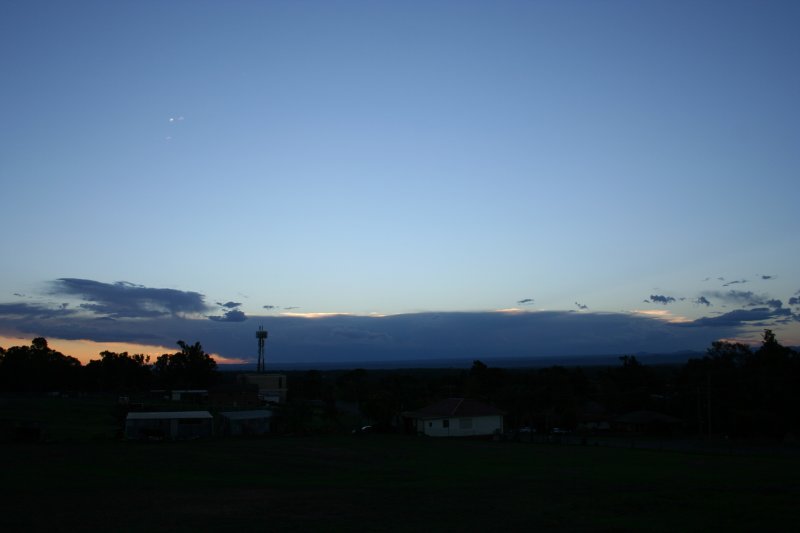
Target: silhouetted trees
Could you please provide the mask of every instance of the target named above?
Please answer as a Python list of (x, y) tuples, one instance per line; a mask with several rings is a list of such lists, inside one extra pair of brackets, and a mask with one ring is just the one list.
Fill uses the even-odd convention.
[(85, 367), (76, 359), (49, 348), (46, 339), (40, 337), (33, 339), (30, 346), (16, 346), (5, 349), (0, 348), (0, 391), (19, 392), (42, 392), (75, 390), (121, 392), (144, 391), (156, 385), (168, 388), (207, 388), (215, 381), (217, 364), (210, 355), (204, 352), (199, 342), (189, 345), (182, 341), (178, 341), (181, 351), (174, 354), (163, 354), (151, 365), (149, 356), (105, 351), (100, 353), (100, 359), (90, 361)]
[(620, 366), (608, 369), (601, 379), (602, 396), (605, 404), (611, 411), (623, 413), (640, 410), (658, 410), (656, 398), (664, 393), (664, 385), (652, 368), (643, 364), (634, 356), (621, 356), (620, 361)]
[[(349, 414), (357, 408), (369, 422), (383, 426), (400, 426), (402, 414), (446, 397), (470, 397), (491, 403), (507, 412), (506, 427), (532, 426), (543, 432), (557, 426), (574, 430), (587, 415), (612, 417), (635, 411), (655, 411), (681, 418), (685, 432), (702, 435), (778, 439), (800, 434), (800, 353), (780, 344), (772, 330), (765, 330), (759, 347), (724, 341), (712, 342), (704, 357), (691, 359), (684, 365), (648, 366), (634, 356), (621, 356), (618, 366), (577, 368), (500, 369), (476, 359), (469, 369), (387, 370), (307, 371), (294, 378), (289, 400), (298, 404), (286, 408), (287, 426), (296, 431), (308, 425), (309, 412), (322, 412), (330, 428), (341, 426), (342, 402), (356, 404), (346, 409)], [(106, 351), (83, 367), (78, 360), (51, 349), (44, 338), (34, 338), (30, 345), (0, 349), (0, 390), (12, 392), (42, 392), (64, 390), (131, 392), (155, 387), (173, 389), (209, 388), (218, 377), (217, 364), (198, 342), (191, 345), (178, 340), (179, 352), (161, 355), (152, 364), (147, 356)]]
[(155, 378), (160, 385), (166, 388), (188, 389), (199, 388), (208, 388), (216, 379), (217, 366), (213, 358), (203, 350), (200, 342), (190, 345), (179, 339), (177, 343), (182, 350), (173, 354), (164, 354), (158, 357), (152, 368)]
[(714, 342), (703, 359), (690, 359), (680, 372), (676, 380), (682, 392), (683, 416), (697, 432), (709, 435), (728, 435), (736, 437), (781, 438), (789, 434), (796, 434), (800, 431), (797, 414), (800, 407), (800, 354), (780, 344), (771, 330), (765, 329), (761, 346), (754, 351), (744, 344), (721, 341)]
[(44, 338), (38, 337), (33, 339), (30, 346), (15, 346), (3, 351), (0, 355), (0, 389), (17, 392), (44, 392), (49, 391), (81, 388), (81, 364), (77, 359), (63, 354), (50, 348)]
[(129, 355), (127, 352), (117, 353), (109, 351), (102, 351), (100, 360), (92, 360), (85, 366), (85, 378), (93, 389), (103, 391), (125, 392), (150, 389), (152, 382), (152, 374), (150, 368), (150, 357), (140, 354)]

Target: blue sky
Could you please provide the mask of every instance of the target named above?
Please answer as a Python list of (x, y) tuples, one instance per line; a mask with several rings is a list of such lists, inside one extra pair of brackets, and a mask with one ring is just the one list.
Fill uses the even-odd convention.
[[(629, 335), (632, 350), (703, 349), (715, 338), (754, 339), (769, 326), (785, 341), (800, 344), (797, 201), (800, 190), (800, 34), (797, 2), (568, 2), (4, 2), (0, 7), (0, 117), (0, 178), (3, 215), (0, 335), (11, 338), (39, 335), (172, 346), (177, 338), (202, 341), (224, 356), (251, 359), (252, 331), (263, 322), (278, 346), (284, 326), (284, 358), (328, 359), (357, 349), (353, 342), (374, 342), (374, 358), (405, 353), (401, 341), (386, 347), (386, 339), (429, 339), (415, 353), (452, 351), (452, 335), (474, 335), (479, 323), (504, 332), (511, 322), (525, 334), (498, 337), (481, 349), (523, 355), (624, 350), (625, 331), (671, 328), (667, 336)], [(566, 316), (565, 343), (540, 342), (551, 316)], [(361, 336), (328, 319), (286, 316), (301, 313), (348, 313)], [(296, 348), (321, 327), (329, 333), (316, 350)], [(428, 338), (430, 318), (445, 313), (455, 321)], [(401, 335), (374, 315), (407, 317)], [(615, 339), (604, 337), (609, 316), (620, 320)]]

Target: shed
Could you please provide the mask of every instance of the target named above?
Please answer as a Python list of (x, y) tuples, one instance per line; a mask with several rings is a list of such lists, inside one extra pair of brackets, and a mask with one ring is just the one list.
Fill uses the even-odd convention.
[(126, 418), (125, 435), (126, 439), (141, 440), (161, 440), (165, 439), (174, 440), (193, 439), (212, 436), (213, 430), (213, 416), (207, 411), (181, 411), (177, 412), (129, 412)]
[(268, 410), (248, 410), (246, 411), (239, 411), (223, 412), (219, 413), (220, 417), (219, 433), (223, 435), (240, 436), (248, 436), (263, 435), (270, 432), (270, 424), (272, 416), (272, 411)]
[(505, 412), (495, 407), (476, 400), (464, 398), (450, 398), (427, 406), (419, 410), (404, 412), (403, 416), (410, 420), (417, 433), (432, 436), (469, 436), (490, 435), (503, 432), (503, 419)]

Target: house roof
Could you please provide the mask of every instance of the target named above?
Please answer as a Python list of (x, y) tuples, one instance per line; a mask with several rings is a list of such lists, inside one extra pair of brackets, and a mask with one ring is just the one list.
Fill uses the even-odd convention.
[(165, 419), (210, 419), (214, 417), (207, 411), (180, 411), (178, 412), (129, 412), (126, 419), (128, 420)]
[(504, 411), (480, 401), (466, 398), (449, 398), (430, 405), (416, 411), (411, 411), (403, 413), (406, 417), (423, 419), (430, 418), (467, 417), (505, 415)]

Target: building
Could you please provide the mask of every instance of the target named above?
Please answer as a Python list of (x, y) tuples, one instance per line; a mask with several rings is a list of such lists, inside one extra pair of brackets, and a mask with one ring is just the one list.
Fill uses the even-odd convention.
[(492, 406), (476, 400), (461, 398), (449, 398), (415, 411), (404, 412), (403, 416), (410, 421), (413, 428), (419, 434), (441, 437), (457, 437), (487, 435), (502, 433), (504, 412)]
[(223, 409), (237, 409), (256, 408), (260, 407), (263, 403), (259, 398), (258, 391), (258, 386), (254, 384), (250, 384), (240, 381), (218, 384), (209, 390), (209, 403), (212, 409), (218, 410)]
[(125, 431), (125, 439), (136, 440), (181, 440), (208, 437), (213, 434), (213, 416), (207, 411), (180, 411), (178, 412), (129, 412), (126, 418)]
[(223, 412), (219, 413), (220, 417), (218, 434), (222, 435), (237, 436), (255, 436), (267, 434), (270, 430), (272, 415), (272, 411), (268, 410), (250, 410), (246, 411), (237, 411)]
[(258, 396), (263, 402), (270, 403), (285, 403), (288, 391), (287, 380), (285, 374), (259, 373), (254, 374), (243, 374), (239, 376), (240, 380), (245, 383), (254, 384), (258, 386)]
[(195, 403), (208, 403), (209, 391), (205, 389), (193, 389), (189, 390), (170, 390), (171, 401), (179, 401)]

